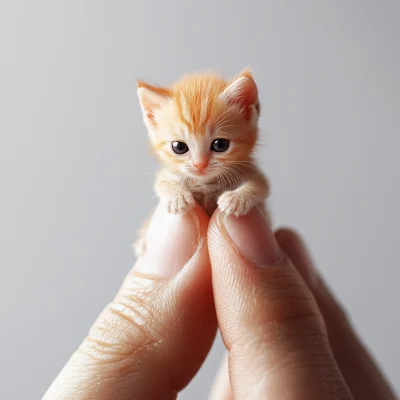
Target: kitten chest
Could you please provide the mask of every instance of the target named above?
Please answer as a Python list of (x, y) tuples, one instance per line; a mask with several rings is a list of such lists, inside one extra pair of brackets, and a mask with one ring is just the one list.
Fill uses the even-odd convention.
[(212, 183), (200, 183), (191, 187), (193, 196), (198, 204), (201, 206), (210, 217), (217, 207), (217, 201), (219, 196), (221, 192), (221, 189), (219, 185)]

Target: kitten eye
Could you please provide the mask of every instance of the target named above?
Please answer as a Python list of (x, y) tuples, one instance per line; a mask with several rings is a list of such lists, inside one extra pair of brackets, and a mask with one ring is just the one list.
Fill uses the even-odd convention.
[(223, 152), (227, 150), (229, 148), (230, 142), (228, 139), (216, 139), (212, 142), (211, 149), (212, 151), (219, 152)]
[(189, 148), (188, 147), (184, 142), (175, 141), (173, 142), (172, 143), (172, 147), (173, 151), (177, 154), (183, 154), (187, 152), (188, 152)]

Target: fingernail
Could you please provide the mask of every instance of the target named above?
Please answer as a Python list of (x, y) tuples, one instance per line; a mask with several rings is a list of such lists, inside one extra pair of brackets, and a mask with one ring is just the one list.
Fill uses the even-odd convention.
[(138, 264), (136, 270), (149, 274), (154, 274), (163, 277), (172, 277), (185, 266), (194, 255), (198, 247), (200, 235), (199, 230), (199, 220), (194, 210), (184, 214), (171, 214), (162, 206), (158, 206), (153, 215), (146, 237), (146, 252)]
[(259, 266), (265, 266), (273, 264), (278, 260), (281, 254), (279, 246), (276, 241), (271, 229), (262, 210), (257, 207), (250, 211), (247, 215), (238, 217), (221, 213), (219, 217), (221, 218), (220, 223), (224, 225), (227, 233), (232, 241), (238, 252), (248, 261)]

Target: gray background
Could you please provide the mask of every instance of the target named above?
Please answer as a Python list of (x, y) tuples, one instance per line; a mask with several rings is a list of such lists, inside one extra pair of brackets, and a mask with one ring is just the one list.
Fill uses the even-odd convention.
[[(400, 304), (398, 250), (400, 218), (399, 151), (400, 58), (399, 33), (400, 1), (206, 1), (194, 2), (186, 1), (26, 0), (0, 1), (0, 151), (1, 159), (0, 256), (1, 274), (0, 307), (1, 318), (0, 345), (1, 372), (0, 399), (38, 399), (87, 332), (94, 318), (113, 296), (133, 262), (130, 245), (140, 223), (155, 201), (152, 191), (152, 174), (156, 165), (149, 154), (134, 83), (137, 77), (159, 83), (169, 83), (184, 73), (211, 68), (230, 75), (250, 64), (254, 69), (262, 102), (262, 145), (258, 155), (273, 184), (272, 206), (276, 222), (297, 227), (310, 243), (319, 266), (348, 309), (360, 333), (395, 386), (400, 391), (399, 355), (400, 319), (398, 308)], [(223, 349), (219, 339), (203, 369), (182, 395), (182, 399), (205, 399)]]

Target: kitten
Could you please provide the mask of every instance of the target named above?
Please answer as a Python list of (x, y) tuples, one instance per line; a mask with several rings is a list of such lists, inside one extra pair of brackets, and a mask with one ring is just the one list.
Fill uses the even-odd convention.
[[(260, 110), (257, 87), (250, 71), (245, 70), (235, 79), (228, 81), (212, 74), (186, 76), (170, 87), (166, 88), (153, 86), (138, 80), (138, 94), (150, 140), (155, 153), (164, 165), (157, 175), (155, 190), (161, 201), (170, 213), (184, 213), (191, 209), (197, 201), (210, 216), (218, 206), (222, 212), (237, 216), (244, 215), (257, 205), (262, 205), (269, 194), (269, 185), (267, 179), (256, 166), (252, 154), (258, 135), (258, 121)], [(140, 255), (144, 251), (145, 245), (144, 240), (146, 227), (143, 227), (140, 240), (135, 245), (136, 254)]]

